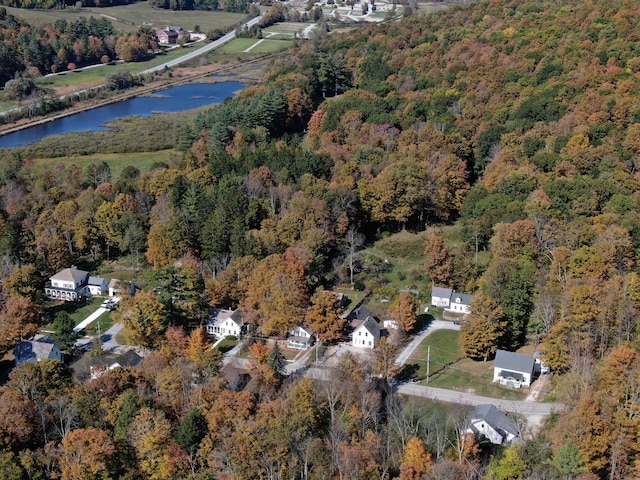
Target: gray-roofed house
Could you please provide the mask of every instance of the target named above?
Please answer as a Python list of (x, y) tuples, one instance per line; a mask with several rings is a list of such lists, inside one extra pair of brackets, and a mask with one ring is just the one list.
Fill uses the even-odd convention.
[(372, 349), (376, 346), (380, 339), (380, 326), (377, 320), (372, 316), (368, 316), (366, 320), (353, 330), (352, 337), (352, 346), (360, 348), (367, 348)]
[(52, 359), (62, 361), (62, 354), (56, 342), (47, 337), (39, 336), (30, 341), (21, 341), (14, 349), (15, 362), (16, 366), (28, 361), (35, 362), (41, 361), (47, 359)]
[(95, 379), (116, 368), (125, 368), (129, 367), (136, 368), (142, 361), (142, 357), (133, 350), (129, 350), (115, 358), (105, 357), (93, 357), (90, 367), (90, 371), (91, 379)]
[(451, 312), (462, 314), (466, 314), (471, 312), (470, 305), (473, 295), (453, 291), (451, 294), (450, 299), (449, 305), (445, 309), (446, 311)]
[(515, 353), (502, 350), (497, 350), (495, 360), (493, 381), (509, 386), (517, 388), (530, 386), (533, 378), (535, 360), (533, 356)]
[(246, 324), (243, 322), (242, 315), (239, 309), (231, 310), (212, 308), (210, 311), (209, 319), (206, 328), (207, 333), (214, 336), (219, 337), (234, 336), (239, 337), (246, 332)]
[(498, 445), (508, 444), (520, 439), (521, 432), (517, 425), (506, 415), (498, 410), (494, 405), (486, 404), (477, 406), (471, 417), (469, 425), (468, 432), (472, 433), (476, 436), (483, 436), (492, 443)]
[(87, 286), (89, 279), (89, 273), (72, 267), (63, 270), (50, 277), (50, 281), (45, 287), (45, 293), (49, 298), (68, 301), (75, 301), (85, 296), (88, 292)]
[(107, 293), (109, 284), (108, 279), (98, 276), (89, 276), (88, 280), (87, 285), (88, 290), (91, 295), (103, 295)]
[(449, 288), (439, 287), (433, 286), (431, 294), (431, 305), (437, 307), (449, 307), (451, 296), (453, 290)]
[(294, 349), (305, 350), (312, 346), (315, 342), (315, 336), (311, 330), (307, 327), (303, 326), (297, 326), (289, 332), (287, 339), (288, 341), (288, 348)]

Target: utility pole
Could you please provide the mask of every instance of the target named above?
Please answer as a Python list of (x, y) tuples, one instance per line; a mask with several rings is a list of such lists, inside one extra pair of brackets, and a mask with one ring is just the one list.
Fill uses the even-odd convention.
[(430, 357), (430, 345), (428, 345), (427, 358), (427, 367), (426, 380), (427, 385), (429, 381), (429, 375)]

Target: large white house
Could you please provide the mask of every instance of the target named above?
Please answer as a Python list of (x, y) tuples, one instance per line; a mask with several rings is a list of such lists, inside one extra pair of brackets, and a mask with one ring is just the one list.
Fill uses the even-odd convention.
[(534, 366), (535, 360), (533, 356), (515, 353), (502, 350), (497, 350), (495, 360), (493, 381), (509, 386), (517, 388), (530, 386), (534, 372)]
[(303, 326), (297, 326), (289, 332), (287, 337), (288, 343), (288, 348), (295, 349), (305, 350), (312, 346), (315, 342), (315, 336), (311, 330), (307, 327)]
[(70, 267), (63, 270), (50, 277), (50, 281), (45, 287), (45, 293), (49, 298), (68, 301), (75, 301), (85, 296), (89, 293), (88, 285), (89, 281), (89, 272)]
[(233, 310), (211, 308), (208, 322), (206, 326), (206, 330), (208, 334), (218, 337), (234, 336), (239, 337), (245, 332), (246, 326), (242, 319), (242, 315), (239, 309)]

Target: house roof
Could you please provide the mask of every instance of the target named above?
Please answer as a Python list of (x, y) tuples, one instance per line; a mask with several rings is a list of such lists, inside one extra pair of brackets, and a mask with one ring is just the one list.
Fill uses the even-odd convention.
[(497, 350), (495, 360), (495, 368), (505, 369), (513, 372), (517, 372), (531, 374), (533, 371), (535, 359), (531, 356), (502, 350)]
[(129, 350), (118, 357), (117, 360), (120, 365), (124, 367), (135, 367), (139, 365), (142, 361), (142, 357), (133, 350)]
[(452, 289), (448, 288), (440, 287), (433, 286), (431, 296), (434, 297), (447, 298), (451, 297), (452, 291), (453, 293)]
[(232, 310), (212, 308), (210, 311), (209, 319), (208, 323), (213, 325), (221, 323), (229, 319), (233, 321), (238, 327), (242, 327), (243, 323), (242, 319), (242, 315), (239, 309)]
[(42, 360), (50, 358), (50, 356), (55, 346), (55, 343), (45, 338), (39, 340), (29, 341), (21, 341), (14, 349), (14, 357), (23, 361), (34, 359), (32, 360)]
[(498, 410), (494, 405), (488, 404), (483, 404), (476, 407), (473, 417), (474, 420), (482, 420), (489, 424), (497, 431), (504, 435), (506, 433), (516, 436), (520, 436), (520, 430), (508, 416)]
[(373, 313), (365, 306), (359, 306), (353, 310), (349, 316), (350, 320), (359, 320), (364, 321), (368, 319), (369, 317), (373, 317)]
[(451, 294), (451, 303), (453, 303), (465, 305), (469, 305), (473, 297), (473, 295), (453, 291)]
[(167, 27), (167, 29), (172, 30), (179, 33), (179, 32), (184, 31), (183, 27), (175, 25), (171, 25)]
[(89, 285), (96, 286), (102, 286), (106, 281), (106, 279), (102, 277), (98, 276), (90, 276), (88, 282)]
[(89, 273), (72, 267), (63, 270), (50, 277), (50, 280), (76, 282), (84, 280)]
[[(378, 322), (371, 316), (370, 316), (358, 327), (356, 329), (364, 328), (368, 330), (375, 338), (380, 338), (380, 326)], [(354, 333), (355, 335), (355, 330)]]
[(314, 334), (311, 329), (306, 326), (302, 325), (299, 325), (290, 330), (289, 334), (290, 336), (294, 336), (293, 333), (294, 332), (299, 329), (300, 329), (304, 330), (307, 334), (311, 335), (315, 335)]

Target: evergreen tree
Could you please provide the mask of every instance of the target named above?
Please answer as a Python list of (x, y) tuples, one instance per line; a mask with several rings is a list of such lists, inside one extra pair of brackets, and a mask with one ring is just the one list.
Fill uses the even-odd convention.
[(285, 367), (286, 361), (283, 355), (280, 350), (277, 342), (276, 342), (268, 357), (267, 363), (277, 377), (283, 376), (285, 372)]

